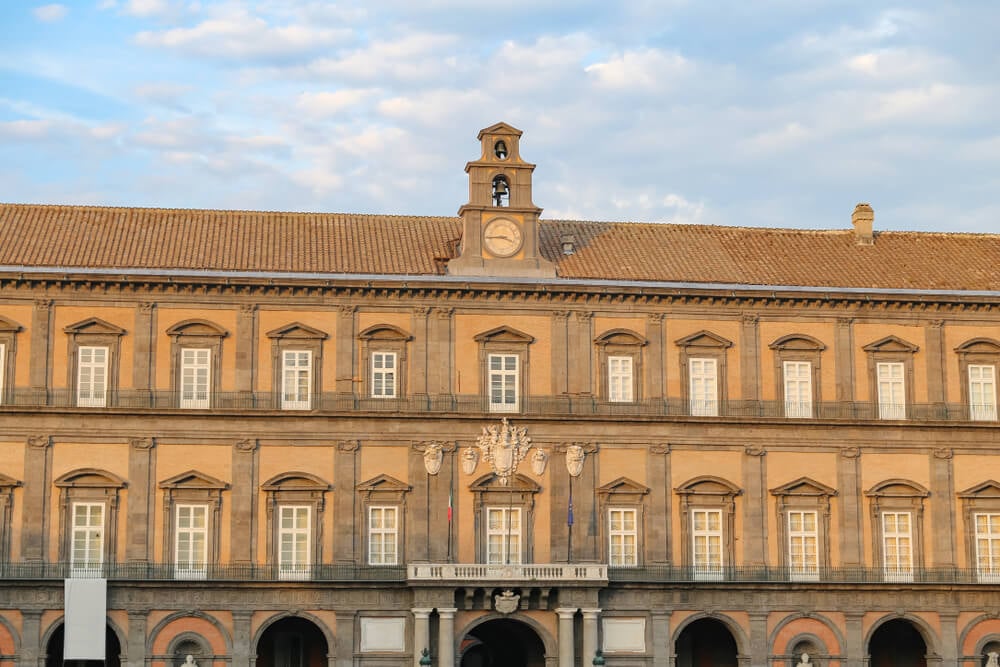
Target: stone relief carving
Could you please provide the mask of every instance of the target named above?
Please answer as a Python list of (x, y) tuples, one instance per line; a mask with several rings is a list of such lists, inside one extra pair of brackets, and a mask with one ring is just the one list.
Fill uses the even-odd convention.
[(145, 450), (152, 449), (155, 445), (155, 440), (152, 438), (131, 438), (129, 441), (130, 446), (136, 449)]
[(803, 652), (800, 657), (799, 664), (798, 662), (798, 667), (807, 667), (813, 665), (810, 661), (810, 657), (808, 653)]
[(463, 472), (467, 475), (471, 475), (475, 472), (479, 459), (479, 452), (476, 448), (468, 447), (463, 450), (461, 457), (461, 464)]
[(506, 589), (500, 594), (494, 596), (494, 605), (497, 612), (506, 615), (511, 613), (517, 610), (520, 598), (520, 595), (515, 595), (512, 590)]
[(532, 455), (531, 464), (532, 472), (537, 476), (543, 475), (545, 470), (548, 459), (548, 455), (546, 451), (542, 449), (536, 448)]
[(840, 450), (840, 453), (843, 458), (852, 459), (856, 459), (861, 455), (861, 451), (859, 447), (845, 447)]
[(44, 449), (50, 446), (52, 441), (50, 436), (29, 436), (27, 439), (27, 443), (29, 447), (37, 449)]
[(762, 447), (758, 445), (751, 445), (746, 447), (744, 451), (746, 455), (751, 456), (760, 457), (766, 455), (766, 450)]
[(575, 478), (581, 476), (586, 455), (583, 445), (573, 444), (567, 447), (566, 454), (566, 464), (567, 470), (571, 476)]
[(1000, 653), (993, 651), (991, 651), (986, 654), (987, 658), (986, 667), (1000, 667), (1000, 662), (997, 661), (1000, 660)]
[(441, 470), (443, 459), (443, 451), (442, 444), (438, 442), (429, 442), (424, 445), (423, 452), (423, 458), (425, 470), (428, 474), (433, 476), (438, 474)]
[(939, 448), (934, 450), (933, 454), (935, 458), (945, 460), (953, 458), (953, 450), (950, 448)]
[(359, 447), (360, 443), (356, 440), (342, 440), (337, 442), (337, 447), (339, 451), (346, 452), (352, 452), (356, 451)]
[(248, 438), (236, 441), (235, 446), (239, 451), (246, 452), (252, 452), (256, 450), (257, 446), (257, 439)]
[(531, 438), (527, 436), (527, 429), (523, 427), (517, 427), (510, 423), (507, 418), (503, 418), (500, 425), (484, 426), (482, 432), (477, 441), (484, 460), (491, 466), (494, 473), (499, 479), (501, 485), (505, 486), (509, 483), (509, 479), (516, 473), (518, 465), (525, 457), (531, 447)]
[(669, 454), (671, 450), (671, 447), (669, 443), (660, 443), (650, 446), (650, 452), (654, 454), (660, 454), (662, 455)]

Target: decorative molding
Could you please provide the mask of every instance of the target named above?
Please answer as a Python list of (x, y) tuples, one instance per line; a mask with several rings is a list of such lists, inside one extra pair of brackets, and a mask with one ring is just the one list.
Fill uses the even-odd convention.
[(358, 309), (357, 305), (351, 304), (342, 304), (337, 307), (339, 312), (341, 316), (352, 316)]
[(52, 307), (54, 302), (52, 299), (44, 298), (36, 298), (33, 304), (35, 309), (44, 311), (48, 310)]
[(671, 445), (668, 443), (657, 443), (650, 446), (649, 451), (654, 454), (665, 455), (671, 453)]
[(531, 458), (531, 465), (532, 471), (536, 476), (540, 476), (544, 474), (547, 462), (549, 457), (546, 450), (536, 447)]
[(752, 445), (745, 447), (744, 452), (747, 456), (761, 457), (765, 456), (767, 452), (765, 448), (761, 446), (757, 445)]
[(418, 306), (413, 308), (413, 314), (419, 317), (425, 318), (430, 314), (431, 308), (426, 306)]
[(139, 311), (144, 314), (150, 314), (156, 307), (158, 305), (154, 302), (145, 301), (139, 303), (138, 306)]
[(151, 437), (147, 438), (130, 438), (129, 443), (132, 448), (140, 450), (149, 450), (155, 447), (155, 439)]
[(953, 458), (953, 450), (950, 448), (938, 448), (933, 451), (934, 458), (946, 460)]
[(851, 459), (855, 459), (860, 457), (861, 453), (860, 447), (853, 446), (855, 447), (845, 447), (840, 449), (840, 455), (844, 458)]
[(235, 442), (235, 446), (237, 450), (244, 452), (251, 452), (255, 451), (258, 445), (257, 439), (249, 438), (245, 438), (247, 439), (242, 439)]
[(482, 434), (476, 439), (484, 460), (488, 463), (502, 486), (507, 486), (511, 477), (515, 476), (519, 464), (525, 457), (531, 446), (531, 439), (527, 434), (527, 428), (514, 426), (504, 417), (499, 425), (495, 424), (483, 427)]
[(342, 440), (337, 442), (337, 447), (339, 451), (346, 452), (353, 452), (358, 450), (360, 446), (360, 440)]
[(567, 470), (571, 477), (575, 478), (579, 477), (582, 473), (585, 461), (586, 453), (584, 446), (573, 444), (566, 448), (565, 462)]
[(647, 313), (647, 320), (652, 324), (659, 324), (663, 322), (665, 318), (665, 313)]
[(741, 320), (744, 325), (756, 325), (759, 321), (759, 317), (757, 314), (749, 313), (742, 313), (741, 316)]
[(27, 443), (30, 448), (37, 449), (45, 449), (52, 445), (52, 436), (29, 436), (27, 439)]
[(479, 459), (479, 449), (475, 447), (467, 447), (462, 449), (461, 461), (462, 471), (467, 475), (471, 475), (475, 472)]

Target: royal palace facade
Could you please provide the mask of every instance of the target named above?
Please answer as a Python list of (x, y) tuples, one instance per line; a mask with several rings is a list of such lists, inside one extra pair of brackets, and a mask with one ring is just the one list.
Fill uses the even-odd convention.
[(858, 204), (845, 231), (820, 231), (543, 220), (532, 199), (532, 166), (520, 157), (521, 132), (501, 122), (480, 132), (481, 155), (468, 164), (469, 200), (454, 218), (24, 205), (0, 205), (0, 666), (54, 667), (70, 660), (104, 660), (113, 667), (354, 667), (429, 665), (453, 667), (619, 667), (985, 665), (1000, 647), (1000, 446), (996, 387), (1000, 353), (1000, 236), (873, 231), (873, 208)]

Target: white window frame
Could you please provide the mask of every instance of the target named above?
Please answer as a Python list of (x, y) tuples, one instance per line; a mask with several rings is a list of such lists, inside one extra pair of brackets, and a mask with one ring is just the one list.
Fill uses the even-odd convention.
[(969, 388), (969, 398), (970, 420), (977, 421), (997, 421), (996, 365), (988, 364), (968, 364), (967, 369)]
[(812, 363), (808, 361), (793, 361), (783, 361), (784, 396), (785, 404), (785, 417), (792, 418), (812, 418), (813, 411)]
[[(819, 530), (818, 526), (819, 516), (816, 510), (787, 510), (786, 514), (788, 541), (788, 561), (790, 578), (795, 581), (817, 581), (819, 577)], [(807, 521), (811, 521), (811, 528), (807, 526)]]
[[(399, 561), (398, 545), (399, 525), (399, 510), (398, 506), (376, 505), (368, 506), (368, 564), (374, 566), (390, 566), (397, 565)], [(386, 521), (391, 518), (391, 525)]]
[(975, 546), (977, 578), (980, 583), (1000, 583), (1000, 513), (977, 512), (973, 516), (973, 524), (975, 532)]
[(311, 410), (312, 376), (312, 352), (308, 350), (282, 350), (282, 366), (281, 409), (286, 410)]
[(386, 351), (371, 351), (371, 398), (398, 398), (398, 369), (399, 357), (396, 352)]
[[(174, 505), (175, 524), (174, 539), (175, 543), (174, 554), (174, 577), (180, 579), (204, 579), (207, 575), (209, 531), (208, 526), (210, 519), (209, 506), (204, 504), (187, 504), (179, 503)], [(197, 525), (199, 516), (201, 525)]]
[(609, 567), (634, 567), (638, 565), (638, 511), (633, 508), (608, 508), (608, 534), (609, 542), (608, 563)]
[[(691, 532), (692, 566), (695, 579), (704, 580), (718, 581), (723, 579), (725, 565), (724, 518), (722, 509), (691, 509)], [(717, 522), (717, 527), (711, 527), (710, 517), (714, 517)], [(703, 519), (704, 527), (699, 529), (699, 518)]]
[[(296, 505), (289, 504), (277, 506), (277, 562), (279, 578), (285, 580), (298, 580), (310, 578), (312, 546), (311, 540), (312, 526), (312, 507), (308, 505)], [(291, 519), (291, 524), (286, 526), (286, 518)]]
[[(105, 407), (107, 399), (109, 359), (111, 350), (106, 346), (79, 346), (77, 352), (77, 388), (76, 405), (80, 407)], [(100, 361), (97, 357), (103, 357)]]
[[(883, 558), (884, 576), (885, 580), (897, 582), (911, 582), (913, 578), (914, 551), (913, 546), (913, 514), (908, 511), (883, 511), (880, 518), (882, 525)], [(906, 517), (906, 526), (905, 531), (899, 528), (901, 517)], [(889, 530), (890, 520), (894, 523), (895, 529)]]
[(878, 397), (879, 419), (892, 420), (906, 419), (906, 389), (905, 382), (906, 366), (904, 362), (876, 362), (876, 374)]
[[(490, 353), (487, 358), (487, 387), (490, 412), (518, 412), (520, 408), (520, 355), (516, 354), (496, 353)], [(512, 361), (513, 368), (509, 367)]]
[[(192, 347), (183, 347), (180, 351), (180, 400), (179, 404), (182, 409), (210, 409), (212, 388), (212, 348)], [(198, 372), (204, 370), (204, 378), (198, 378)], [(205, 360), (198, 359), (203, 355)]]
[[(72, 502), (71, 509), (70, 561), (70, 577), (98, 577), (102, 575), (104, 559), (105, 519), (106, 507), (104, 503), (96, 502)], [(79, 510), (84, 510), (84, 515), (79, 514)]]
[[(486, 522), (486, 560), (488, 564), (520, 564), (522, 560), (522, 515), (521, 508), (515, 507), (487, 507), (485, 512)], [(495, 517), (499, 518), (499, 522), (494, 522)]]
[(634, 387), (633, 356), (607, 356), (608, 385), (608, 401), (613, 402), (630, 403), (634, 401)]
[(718, 360), (710, 357), (693, 357), (688, 359), (689, 369), (689, 407), (691, 416), (718, 416), (719, 412), (718, 391)]

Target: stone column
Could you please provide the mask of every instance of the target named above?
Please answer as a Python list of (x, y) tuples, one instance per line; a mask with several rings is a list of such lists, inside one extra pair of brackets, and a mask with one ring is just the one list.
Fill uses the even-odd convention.
[(129, 501), (127, 505), (126, 544), (126, 562), (143, 563), (153, 560), (151, 527), (154, 508), (155, 486), (155, 457), (153, 456), (155, 443), (154, 438), (131, 438), (130, 442), (129, 455)]
[(127, 667), (144, 667), (146, 655), (146, 623), (148, 610), (128, 610), (127, 650)]
[(930, 404), (944, 404), (946, 395), (945, 385), (946, 381), (945, 364), (947, 359), (944, 342), (943, 328), (944, 320), (932, 320), (925, 329), (925, 336), (927, 367), (927, 399)]
[(258, 481), (257, 459), (257, 439), (247, 438), (236, 442), (232, 451), (232, 476), (233, 482), (230, 496), (231, 504), (231, 560), (233, 564), (246, 565), (254, 561), (256, 542), (254, 538), (257, 522), (256, 505)]
[(335, 385), (337, 393), (353, 395), (355, 389), (353, 380), (358, 370), (356, 366), (355, 352), (356, 348), (355, 337), (355, 319), (356, 307), (352, 305), (342, 305), (338, 308), (335, 337), (336, 362)]
[(439, 620), (439, 627), (438, 650), (439, 654), (438, 667), (455, 667), (455, 649), (454, 625), (457, 608), (438, 608)]
[(574, 648), (574, 617), (577, 609), (569, 608), (559, 608), (555, 610), (558, 616), (559, 667), (575, 667)]
[(743, 460), (743, 481), (746, 497), (744, 505), (744, 527), (743, 531), (744, 563), (751, 566), (762, 566), (766, 564), (767, 542), (767, 503), (765, 450), (758, 446), (747, 446)]
[(862, 565), (862, 549), (861, 538), (863, 525), (859, 464), (861, 452), (859, 447), (847, 447), (841, 449), (838, 459), (837, 474), (841, 511), (839, 515), (840, 549), (842, 565), (846, 567), (858, 567)]
[(35, 299), (32, 314), (30, 344), (30, 355), (29, 378), (31, 388), (39, 392), (44, 396), (44, 392), (48, 389), (50, 383), (51, 343), (51, 335), (53, 308), (53, 300), (44, 298)]
[(26, 561), (43, 561), (46, 557), (46, 546), (50, 516), (51, 461), (52, 456), (51, 449), (52, 441), (50, 435), (28, 437), (25, 452), (24, 474), (25, 478), (23, 497), (21, 542), (22, 559)]
[(593, 385), (592, 363), (593, 359), (593, 312), (578, 311), (573, 313), (572, 321), (568, 338), (569, 348), (568, 389), (571, 394), (591, 394)]
[(645, 371), (645, 384), (646, 396), (651, 400), (661, 400), (665, 395), (665, 376), (663, 322), (665, 316), (661, 313), (647, 314), (647, 337), (648, 343), (643, 363)]
[[(21, 640), (19, 654), (18, 665), (25, 667), (44, 667), (45, 662), (42, 658), (42, 648), (40, 644), (40, 622), (42, 611), (38, 610), (23, 610), (22, 617)], [(59, 656), (59, 662), (61, 662), (61, 656)]]
[(767, 620), (767, 613), (755, 612), (751, 612), (749, 616), (750, 624), (750, 664), (764, 666), (769, 664), (768, 659), (768, 643)]
[[(570, 562), (572, 558), (570, 541), (571, 527), (567, 524), (569, 488), (571, 481), (565, 463), (566, 444), (557, 444), (550, 449), (550, 459), (548, 463), (548, 471), (552, 502), (550, 502), (550, 549), (553, 562), (560, 563)], [(579, 486), (574, 483), (574, 490)]]
[(434, 361), (428, 359), (428, 316), (430, 311), (429, 307), (415, 307), (411, 315), (411, 324), (413, 335), (412, 353), (409, 357), (410, 361), (407, 378), (411, 393), (415, 395), (426, 395), (428, 391), (428, 369), (429, 361)]
[(862, 622), (863, 620), (863, 614), (858, 612), (849, 612), (845, 614), (846, 636), (846, 660), (841, 662), (843, 667), (863, 667), (866, 663), (865, 657), (866, 653), (864, 645)]
[(354, 633), (355, 611), (346, 609), (336, 609), (336, 657), (334, 663), (335, 667), (354, 667)]
[(552, 311), (551, 332), (552, 341), (551, 350), (552, 395), (561, 396), (568, 393), (568, 371), (570, 364), (568, 337), (568, 329), (569, 311)]
[(671, 653), (670, 630), (670, 613), (665, 611), (652, 611), (651, 616), (652, 629), (651, 633), (653, 644), (652, 650), (653, 658), (652, 667), (668, 667)]
[(236, 352), (235, 387), (237, 392), (246, 393), (254, 391), (256, 385), (257, 365), (257, 306), (253, 304), (242, 304), (239, 308), (236, 330)]
[(447, 395), (452, 393), (475, 394), (479, 392), (479, 387), (476, 378), (464, 378), (461, 387), (452, 389), (453, 350), (452, 339), (453, 308), (434, 308), (431, 320), (428, 324), (428, 363), (427, 374), (428, 394)]
[(407, 472), (407, 478), (412, 488), (407, 497), (407, 510), (401, 518), (405, 523), (406, 534), (410, 537), (406, 540), (404, 557), (407, 562), (429, 562), (431, 535), (431, 514), (432, 510), (429, 489), (431, 477), (425, 468), (423, 454), (430, 442), (414, 442), (409, 446)]
[(939, 615), (941, 631), (941, 658), (940, 665), (958, 665), (959, 649), (958, 645), (957, 622), (957, 614), (950, 612), (940, 612)]
[(932, 546), (933, 567), (953, 567), (956, 563), (956, 551), (955, 538), (956, 534), (954, 506), (953, 452), (950, 448), (934, 449), (930, 462), (931, 466), (931, 484), (929, 501), (935, 537), (931, 540)]
[(135, 315), (134, 353), (133, 368), (133, 389), (137, 391), (143, 391), (155, 388), (155, 343), (156, 339), (154, 322), (155, 312), (155, 304), (151, 302), (143, 302), (138, 305)]
[(251, 646), (251, 627), (252, 611), (241, 610), (232, 612), (233, 624), (233, 650), (232, 654), (231, 667), (251, 667), (251, 657), (253, 653)]
[(651, 516), (660, 518), (649, 523), (646, 544), (646, 562), (652, 564), (666, 564), (670, 562), (670, 525), (671, 510), (670, 477), (669, 473), (670, 463), (670, 445), (666, 443), (652, 444), (647, 451), (647, 461), (648, 479), (653, 481), (650, 485), (650, 506)]
[(336, 491), (333, 495), (334, 515), (337, 519), (334, 523), (333, 557), (336, 564), (355, 564), (357, 535), (355, 529), (356, 514), (355, 510), (357, 477), (357, 456), (360, 443), (356, 440), (344, 440), (337, 443), (334, 464), (334, 485)]
[(598, 619), (601, 609), (582, 609), (583, 621), (583, 626), (582, 663), (584, 667), (589, 667), (592, 663), (598, 648)]
[(854, 400), (854, 360), (853, 337), (853, 317), (838, 317), (835, 330), (834, 354), (836, 387), (836, 401), (845, 402)]
[(760, 366), (759, 333), (759, 317), (755, 314), (745, 313), (741, 319), (740, 368), (742, 401), (757, 401), (760, 397)]
[(411, 611), (414, 617), (413, 632), (413, 663), (414, 667), (419, 667), (422, 653), (424, 648), (430, 649), (429, 616), (433, 610), (432, 608), (413, 608)]

